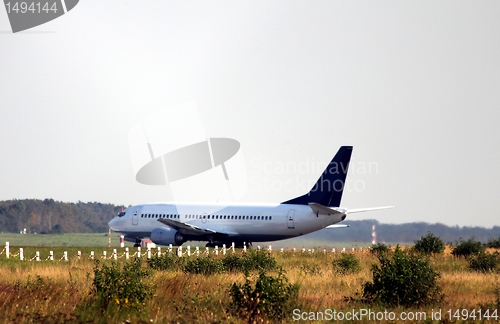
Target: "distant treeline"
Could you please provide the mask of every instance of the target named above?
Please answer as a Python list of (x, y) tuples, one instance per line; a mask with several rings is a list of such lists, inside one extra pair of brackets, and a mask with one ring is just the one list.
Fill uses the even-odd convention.
[(52, 199), (39, 200), (33, 199), (26, 199), (24, 200), (16, 200), (0, 201), (0, 232), (20, 232), (26, 229), (27, 233), (53, 234), (72, 233), (108, 232), (108, 228), (107, 223), (121, 210), (123, 206), (117, 206), (110, 204), (104, 204), (96, 202), (90, 202), (86, 203), (82, 202), (72, 203), (59, 202)]
[(473, 239), (486, 243), (490, 238), (500, 238), (500, 226), (495, 226), (490, 229), (482, 227), (467, 227), (449, 226), (442, 224), (432, 224), (421, 222), (398, 224), (382, 224), (375, 220), (363, 220), (359, 221), (345, 221), (341, 224), (349, 224), (350, 228), (325, 229), (302, 237), (303, 239), (308, 238), (325, 241), (350, 242), (371, 242), (372, 238), (372, 225), (375, 224), (376, 228), (376, 232), (377, 242), (402, 242), (412, 243), (430, 231), (436, 236), (440, 237), (445, 243), (453, 243), (461, 238), (465, 240), (474, 237)]
[[(24, 200), (16, 200), (0, 201), (0, 232), (20, 233), (24, 228), (29, 233), (52, 234), (61, 233), (101, 233), (109, 231), (107, 224), (124, 206), (94, 202), (65, 203), (48, 199), (42, 200), (26, 199)], [(411, 243), (425, 235), (430, 231), (445, 242), (455, 242), (461, 238), (465, 240), (473, 237), (477, 240), (485, 242), (492, 238), (500, 238), (500, 227), (496, 226), (491, 229), (480, 227), (468, 227), (448, 226), (441, 224), (416, 223), (394, 224), (382, 224), (375, 220), (363, 220), (359, 221), (345, 221), (341, 224), (349, 224), (350, 228), (326, 229), (303, 236), (302, 239), (309, 238), (316, 240), (342, 242), (372, 242), (372, 224), (376, 225), (377, 242), (406, 242)]]

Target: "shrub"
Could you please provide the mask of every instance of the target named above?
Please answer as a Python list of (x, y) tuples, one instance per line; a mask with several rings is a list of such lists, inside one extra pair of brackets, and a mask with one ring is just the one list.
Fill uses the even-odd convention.
[(277, 268), (277, 263), (275, 259), (271, 255), (271, 254), (265, 251), (258, 251), (250, 250), (250, 252), (242, 258), (246, 258), (248, 265), (247, 264), (248, 270), (273, 270)]
[(297, 304), (298, 292), (299, 286), (296, 284), (290, 284), (284, 273), (284, 269), (280, 269), (277, 277), (267, 276), (264, 271), (261, 271), (254, 287), (252, 286), (247, 273), (245, 273), (245, 283), (241, 285), (234, 283), (231, 286), (229, 291), (231, 300), (229, 310), (239, 317), (246, 319), (251, 322), (259, 318), (266, 318), (272, 321), (277, 321), (283, 319), (290, 314)]
[(437, 283), (437, 279), (439, 275), (431, 266), (428, 259), (415, 254), (410, 251), (403, 251), (397, 246), (395, 251), (390, 254), (379, 254), (378, 258), (380, 265), (372, 264), (373, 282), (365, 282), (363, 289), (363, 298), (365, 301), (378, 303), (391, 306), (416, 306), (428, 304), (441, 300), (442, 296), (440, 288)]
[(370, 251), (373, 255), (374, 254), (386, 253), (390, 251), (390, 246), (382, 243), (372, 244)]
[(236, 272), (242, 272), (256, 270), (275, 270), (277, 267), (277, 262), (270, 254), (264, 251), (252, 251), (241, 256), (230, 253), (222, 258), (218, 258), (202, 256), (194, 258), (180, 258), (174, 255), (164, 254), (160, 257), (152, 258), (147, 261), (149, 267), (156, 270), (174, 270), (181, 269), (187, 273), (210, 275), (227, 271)]
[(97, 296), (97, 300), (101, 307), (106, 307), (112, 302), (116, 302), (117, 306), (135, 307), (144, 302), (146, 298), (153, 296), (154, 286), (144, 280), (149, 276), (149, 271), (143, 268), (138, 258), (126, 263), (121, 268), (117, 263), (113, 263), (109, 266), (104, 264), (100, 265), (99, 260), (95, 260), (93, 287), (93, 294)]
[(277, 263), (275, 259), (268, 253), (264, 251), (258, 251), (250, 250), (249, 252), (241, 256), (237, 256), (233, 254), (229, 254), (225, 256), (222, 260), (223, 265), (225, 270), (233, 272), (240, 271), (242, 272), (256, 270), (273, 270), (277, 268)]
[(484, 252), (469, 257), (468, 262), (469, 260), (469, 268), (474, 271), (483, 272), (490, 272), (495, 271), (499, 263), (498, 258), (498, 251), (492, 254)]
[(183, 267), (184, 272), (188, 273), (197, 274), (210, 275), (224, 272), (224, 266), (221, 259), (219, 259), (208, 257), (199, 257), (187, 260)]
[(470, 240), (464, 241), (460, 238), (460, 242), (456, 242), (456, 244), (454, 248), (453, 247), (452, 255), (459, 257), (464, 256), (462, 257), (467, 257), (473, 254), (478, 254), (482, 252), (484, 252), (485, 249), (482, 243), (471, 238)]
[(427, 235), (422, 237), (418, 240), (414, 242), (414, 249), (418, 252), (429, 255), (434, 254), (439, 254), (443, 252), (445, 247), (444, 242), (440, 238), (435, 236), (429, 231)]
[(248, 265), (245, 259), (234, 254), (227, 254), (222, 260), (223, 265), (225, 270), (233, 272), (242, 271), (249, 270), (247, 269)]
[(360, 261), (351, 253), (343, 253), (341, 257), (340, 258), (333, 261), (334, 271), (344, 275), (351, 273), (355, 273), (360, 271), (361, 270)]
[(157, 270), (177, 270), (181, 268), (182, 266), (182, 262), (183, 258), (180, 258), (174, 255), (173, 255), (165, 253), (158, 257), (153, 257), (147, 260), (147, 263), (150, 268)]
[(500, 248), (500, 236), (498, 239), (494, 239), (494, 238), (489, 239), (486, 245), (489, 248)]

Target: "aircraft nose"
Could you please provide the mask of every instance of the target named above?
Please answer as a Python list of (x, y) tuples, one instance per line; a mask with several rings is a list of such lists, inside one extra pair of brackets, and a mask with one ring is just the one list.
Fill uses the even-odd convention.
[(115, 217), (109, 221), (108, 226), (110, 229), (114, 231), (115, 230), (114, 225), (116, 222), (116, 217)]

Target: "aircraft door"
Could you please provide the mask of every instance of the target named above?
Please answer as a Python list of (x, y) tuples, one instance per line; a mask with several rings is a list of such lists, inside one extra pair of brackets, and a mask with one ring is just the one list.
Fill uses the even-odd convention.
[(287, 225), (289, 229), (294, 229), (294, 214), (295, 210), (292, 209), (288, 211), (287, 220)]
[(139, 208), (135, 208), (133, 211), (132, 218), (132, 225), (138, 225), (138, 220), (141, 209), (140, 206)]
[(205, 212), (202, 216), (202, 223), (205, 224), (207, 222), (208, 218), (207, 212), (206, 214)]

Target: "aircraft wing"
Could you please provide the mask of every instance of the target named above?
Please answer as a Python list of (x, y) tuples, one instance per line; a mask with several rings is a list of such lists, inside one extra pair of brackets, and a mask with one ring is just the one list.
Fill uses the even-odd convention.
[(201, 235), (214, 234), (226, 236), (231, 236), (229, 235), (233, 233), (224, 233), (209, 229), (210, 228), (203, 228), (187, 223), (182, 223), (171, 219), (159, 218), (158, 221), (170, 227), (175, 229), (183, 234), (196, 235)]

